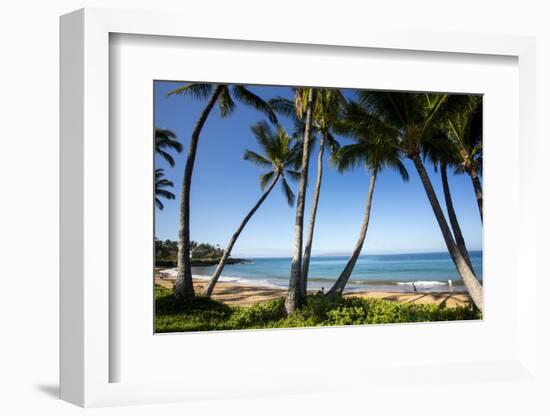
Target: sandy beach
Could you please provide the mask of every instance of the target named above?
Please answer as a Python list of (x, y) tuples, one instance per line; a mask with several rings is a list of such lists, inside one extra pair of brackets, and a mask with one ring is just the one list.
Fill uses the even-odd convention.
[[(247, 285), (239, 283), (219, 281), (216, 285), (213, 295), (213, 299), (220, 301), (232, 306), (247, 307), (262, 302), (284, 296), (286, 290), (277, 288), (254, 285)], [(464, 306), (469, 305), (471, 301), (468, 295), (464, 293), (450, 292), (444, 292), (430, 293), (420, 291), (416, 293), (388, 292), (357, 292), (345, 293), (344, 296), (356, 296), (368, 298), (374, 298), (406, 303), (429, 304), (435, 304), (440, 305), (444, 303), (449, 307)], [(155, 274), (155, 283), (168, 289), (172, 289), (175, 282), (175, 278), (171, 276), (165, 276), (161, 278), (159, 274)], [(207, 281), (203, 279), (194, 277), (194, 288), (197, 293), (201, 293), (206, 287)]]

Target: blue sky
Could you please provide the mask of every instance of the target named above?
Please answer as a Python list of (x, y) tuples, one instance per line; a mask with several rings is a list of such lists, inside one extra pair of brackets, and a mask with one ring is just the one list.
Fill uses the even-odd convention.
[[(224, 246), (244, 217), (260, 196), (259, 175), (265, 171), (241, 158), (246, 148), (260, 152), (249, 126), (265, 118), (262, 114), (238, 103), (235, 111), (230, 117), (222, 119), (217, 108), (212, 111), (202, 131), (196, 159), (191, 192), (191, 240)], [(369, 229), (362, 253), (388, 253), (446, 251), (445, 244), (417, 173), (410, 161), (405, 162), (411, 179), (406, 184), (396, 171), (385, 170), (379, 174), (374, 194)], [(356, 241), (362, 221), (370, 174), (364, 168), (340, 174), (326, 160), (315, 231), (313, 255), (349, 254)], [(174, 181), (176, 200), (164, 201), (165, 209), (155, 211), (156, 238), (177, 240), (179, 209), (179, 193), (190, 134), (206, 102), (183, 96), (166, 97), (166, 93), (183, 83), (155, 81), (155, 126), (174, 131), (184, 146), (183, 152), (175, 155), (177, 164), (173, 169), (160, 157), (156, 155), (156, 167), (164, 169), (167, 178)], [(295, 209), (288, 206), (279, 187), (276, 187), (245, 228), (233, 250), (232, 256), (290, 256), (293, 247)], [(482, 229), (470, 178), (465, 175), (455, 175), (449, 172), (449, 180), (455, 208), (469, 250), (480, 250), (482, 246)], [(276, 96), (292, 98), (292, 90), (287, 87), (250, 86), (251, 90), (266, 100)], [(307, 192), (306, 225), (308, 220), (316, 174), (316, 148), (311, 161), (309, 186)], [(432, 164), (425, 163), (441, 203), (444, 208), (440, 175), (434, 171)], [(281, 116), (280, 122), (290, 131), (293, 123)], [(354, 95), (352, 90), (346, 90), (345, 95), (350, 98)], [(341, 144), (350, 143), (348, 139), (339, 137)], [(297, 184), (291, 184), (296, 194)]]

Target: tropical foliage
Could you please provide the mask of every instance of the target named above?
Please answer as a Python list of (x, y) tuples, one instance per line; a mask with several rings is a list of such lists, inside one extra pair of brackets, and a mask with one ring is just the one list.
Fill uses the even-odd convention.
[[(199, 243), (195, 241), (191, 241), (192, 258), (197, 259), (220, 259), (224, 251), (218, 245), (214, 245), (207, 243)], [(178, 241), (155, 239), (155, 256), (157, 260), (167, 260), (174, 261), (177, 259), (178, 245)]]
[(164, 176), (164, 169), (155, 169), (155, 204), (157, 208), (161, 210), (165, 208), (160, 198), (171, 200), (175, 199), (175, 195), (165, 188), (172, 188), (174, 185), (172, 181), (167, 180)]
[[(170, 130), (156, 127), (155, 130), (155, 152), (160, 156), (173, 168), (175, 164), (175, 160), (170, 152), (172, 150), (178, 153), (182, 152), (183, 146), (177, 139), (176, 134)], [(161, 199), (174, 200), (176, 195), (174, 194), (166, 188), (173, 188), (174, 186), (173, 182), (164, 177), (164, 169), (159, 168), (155, 170), (155, 206), (160, 210), (164, 209), (164, 205)]]
[(474, 96), (467, 107), (460, 111), (449, 114), (447, 118), (443, 120), (441, 129), (447, 138), (447, 146), (448, 150), (451, 155), (449, 162), (455, 169), (455, 173), (465, 173), (470, 176), (478, 205), (479, 212), (481, 220), (483, 220), (483, 196), (481, 182), (479, 178), (482, 172), (482, 97)]
[(169, 290), (156, 285), (155, 292), (156, 301), (155, 332), (178, 332), (247, 329), (286, 328), (344, 325), (355, 325), (412, 322), (451, 321), (479, 319), (481, 314), (468, 307), (448, 307), (435, 305), (400, 303), (385, 300), (335, 296), (309, 295), (304, 298), (301, 308), (289, 317), (285, 310), (285, 299), (281, 298), (248, 307), (233, 307), (209, 298), (197, 297), (193, 302), (180, 303)]
[(171, 167), (175, 167), (175, 161), (170, 151), (174, 151), (180, 153), (183, 149), (182, 144), (178, 141), (175, 133), (170, 130), (166, 129), (162, 129), (157, 127), (155, 130), (155, 149), (156, 153), (162, 157)]

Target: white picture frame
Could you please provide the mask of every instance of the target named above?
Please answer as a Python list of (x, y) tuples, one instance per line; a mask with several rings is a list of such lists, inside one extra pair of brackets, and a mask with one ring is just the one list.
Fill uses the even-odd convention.
[[(61, 340), (61, 398), (81, 406), (100, 406), (272, 395), (342, 392), (360, 392), (367, 388), (387, 389), (396, 378), (402, 380), (397, 388), (405, 394), (429, 385), (434, 388), (429, 374), (451, 370), (455, 375), (453, 381), (466, 384), (507, 382), (506, 386), (526, 395), (542, 386), (542, 375), (537, 370), (536, 351), (537, 345), (536, 288), (540, 273), (536, 268), (536, 208), (535, 187), (528, 174), (536, 169), (535, 94), (535, 43), (534, 38), (485, 34), (382, 31), (366, 28), (357, 33), (352, 29), (328, 35), (320, 27), (290, 28), (282, 32), (269, 22), (243, 35), (235, 34), (229, 25), (204, 26), (198, 21), (183, 18), (173, 13), (83, 9), (61, 17)], [(529, 290), (517, 287), (514, 318), (519, 323), (514, 339), (517, 343), (506, 355), (494, 360), (457, 361), (450, 357), (437, 363), (421, 363), (410, 368), (381, 361), (378, 367), (370, 365), (368, 370), (343, 366), (316, 371), (310, 368), (290, 378), (283, 373), (265, 371), (264, 377), (236, 379), (222, 374), (215, 384), (206, 375), (201, 378), (197, 374), (177, 380), (113, 382), (111, 368), (119, 358), (112, 348), (111, 312), (116, 308), (109, 278), (112, 265), (109, 249), (110, 233), (110, 173), (113, 169), (109, 149), (110, 87), (109, 58), (111, 34), (120, 34), (256, 42), (277, 42), (283, 50), (286, 45), (327, 45), (331, 47), (430, 52), (440, 54), (467, 54), (475, 60), (476, 55), (507, 56), (517, 59), (519, 91), (519, 180), (517, 221), (517, 268), (522, 271), (522, 281)], [(293, 330), (290, 335), (304, 340), (308, 330)], [(497, 397), (498, 389), (485, 389), (486, 398)], [(230, 334), (215, 334), (219, 343)], [(335, 332), (324, 332), (326, 338), (334, 336)]]

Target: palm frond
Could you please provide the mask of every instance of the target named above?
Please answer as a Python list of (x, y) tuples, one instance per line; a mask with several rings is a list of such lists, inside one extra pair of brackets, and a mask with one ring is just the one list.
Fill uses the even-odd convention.
[(439, 162), (443, 161), (448, 165), (454, 165), (458, 163), (457, 156), (458, 150), (455, 142), (448, 137), (447, 131), (443, 129), (438, 131), (437, 131), (431, 136), (425, 138), (422, 143), (422, 151), (424, 158), (431, 161), (436, 169)]
[(175, 161), (173, 157), (167, 152), (161, 149), (157, 149), (157, 154), (158, 154), (172, 167), (176, 166), (175, 165)]
[(392, 125), (387, 123), (375, 113), (370, 112), (369, 108), (359, 102), (351, 101), (345, 105), (343, 110), (342, 119), (337, 121), (334, 125), (334, 131), (338, 134), (350, 137), (355, 137), (360, 136), (364, 138), (368, 136), (380, 136), (397, 137), (402, 133), (399, 129)]
[(157, 181), (161, 179), (164, 175), (164, 169), (158, 168), (160, 169), (155, 169), (155, 180)]
[(314, 108), (314, 122), (319, 131), (325, 133), (329, 131), (340, 117), (341, 111), (346, 102), (346, 100), (339, 89), (327, 88), (316, 89)]
[(274, 171), (270, 171), (270, 172), (260, 175), (260, 186), (263, 191), (267, 185), (271, 182), (275, 174), (275, 172)]
[(409, 120), (413, 115), (407, 111), (410, 106), (408, 102), (410, 98), (411, 94), (407, 93), (403, 93), (375, 91), (358, 90), (357, 95), (358, 99), (361, 106), (366, 109), (368, 113), (390, 125), (395, 126), (405, 126)]
[(298, 119), (302, 119), (305, 113), (307, 105), (310, 92), (314, 95), (316, 90), (311, 88), (299, 87), (301, 88), (294, 88), (294, 104), (296, 115)]
[(285, 116), (297, 121), (298, 119), (296, 111), (295, 103), (291, 100), (279, 96), (269, 100), (268, 102), (272, 109), (277, 113)]
[(161, 179), (156, 182), (157, 187), (160, 188), (172, 187), (174, 186), (173, 182), (166, 179)]
[(289, 136), (283, 127), (279, 125), (274, 132), (266, 121), (262, 121), (252, 126), (251, 129), (257, 141), (261, 148), (263, 155), (251, 150), (246, 150), (243, 157), (261, 167), (270, 168), (269, 172), (260, 175), (260, 185), (263, 190), (270, 182), (274, 180), (276, 174), (282, 175), (282, 189), (290, 205), (294, 202), (294, 195), (286, 180), (285, 175), (289, 175), (292, 179), (296, 179), (301, 176), (294, 168), (298, 163), (301, 147), (293, 137)]
[(261, 121), (251, 126), (251, 130), (255, 137), (257, 142), (260, 146), (265, 152), (269, 159), (271, 158), (277, 153), (275, 148), (276, 144), (276, 136), (271, 127), (266, 121)]
[(167, 129), (155, 128), (155, 151), (169, 163), (169, 165), (173, 167), (175, 165), (175, 161), (171, 154), (166, 150), (173, 150), (179, 153), (183, 150), (183, 145), (178, 141), (175, 133)]
[(174, 186), (173, 182), (165, 178), (164, 177), (164, 173), (163, 169), (155, 169), (155, 203), (158, 208), (162, 210), (164, 207), (159, 197), (171, 200), (175, 199), (175, 195), (171, 192), (163, 188), (168, 188)]
[(177, 141), (177, 137), (175, 133), (169, 129), (165, 129), (156, 127), (155, 130), (155, 137), (157, 142), (161, 143), (170, 144), (174, 144), (174, 149), (181, 152), (181, 144)]
[(285, 176), (286, 176), (290, 179), (295, 182), (299, 181), (301, 177), (301, 173), (298, 171), (297, 170), (285, 169), (284, 172)]
[(277, 123), (277, 118), (273, 110), (268, 103), (242, 85), (235, 85), (232, 89), (233, 94), (236, 99), (242, 103), (249, 106), (266, 115), (272, 123)]
[[(341, 120), (335, 123), (334, 130), (343, 133), (356, 142), (342, 147), (333, 155), (333, 163), (340, 172), (362, 166), (373, 172), (378, 172), (386, 166), (390, 166), (399, 160), (402, 149), (400, 141), (402, 133), (398, 127), (386, 121), (380, 112), (381, 108), (393, 112), (397, 111), (392, 107), (397, 103), (403, 104), (400, 95), (389, 101), (386, 93), (358, 92), (359, 101), (349, 101), (343, 107)], [(399, 110), (399, 116), (394, 116), (399, 119), (407, 117), (409, 103), (405, 103), (405, 108)], [(384, 104), (377, 108), (378, 101)]]
[(331, 155), (333, 156), (337, 153), (340, 148), (340, 144), (332, 134), (330, 131), (327, 131), (325, 138), (325, 145), (328, 146)]
[(236, 105), (231, 96), (228, 89), (226, 87), (221, 93), (218, 100), (218, 104), (220, 112), (220, 116), (223, 118), (229, 116), (234, 112)]
[[(434, 120), (432, 129), (440, 129), (447, 137), (446, 143), (442, 145), (443, 149), (438, 150), (438, 154), (445, 153), (441, 159), (455, 167), (455, 173), (475, 172), (479, 171), (482, 158), (482, 122), (481, 105), (482, 101), (480, 96), (470, 95), (450, 95), (446, 104)], [(431, 141), (433, 137), (428, 136), (425, 140), (424, 148), (432, 145)]]
[(393, 159), (395, 160), (390, 160), (386, 162), (386, 165), (391, 168), (392, 168), (397, 171), (400, 175), (403, 181), (407, 182), (409, 179), (409, 174), (405, 166), (400, 159)]
[(246, 150), (243, 156), (243, 159), (251, 162), (261, 167), (265, 167), (268, 168), (272, 166), (272, 163), (264, 157), (255, 152), (250, 150)]
[(333, 162), (339, 172), (343, 172), (347, 170), (351, 170), (368, 163), (368, 155), (372, 148), (366, 142), (360, 142), (347, 145), (340, 148), (333, 159)]
[[(303, 151), (303, 141), (296, 141), (289, 150), (289, 154), (285, 162), (285, 167), (291, 167), (295, 170), (300, 170), (301, 166)], [(293, 140), (297, 140), (294, 137)]]
[(164, 206), (160, 199), (157, 197), (155, 197), (155, 203), (156, 207), (160, 210), (163, 210), (164, 208)]
[(171, 192), (163, 189), (157, 189), (155, 192), (155, 194), (162, 197), (166, 199), (173, 200), (175, 199), (175, 195)]
[(190, 83), (184, 86), (176, 88), (168, 93), (167, 96), (178, 95), (188, 95), (196, 99), (204, 99), (208, 97), (212, 92), (214, 84), (202, 83)]
[(422, 132), (426, 132), (426, 129), (433, 125), (437, 124), (437, 118), (443, 113), (443, 109), (446, 103), (448, 107), (449, 95), (447, 94), (430, 94), (424, 93), (425, 101), (425, 106), (426, 111), (423, 116), (422, 125)]
[(295, 196), (284, 175), (284, 173), (281, 182), (282, 189), (287, 201), (287, 202), (289, 206), (293, 206), (295, 198)]

